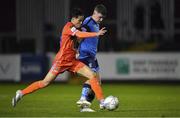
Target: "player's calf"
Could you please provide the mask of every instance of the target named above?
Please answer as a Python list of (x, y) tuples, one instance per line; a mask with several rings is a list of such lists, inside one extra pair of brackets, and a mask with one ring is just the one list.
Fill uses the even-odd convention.
[(95, 97), (95, 94), (92, 90), (90, 85), (85, 83), (83, 86), (80, 100), (78, 100), (76, 104), (80, 107), (84, 106), (82, 105), (86, 105), (90, 106), (91, 104), (91, 103)]

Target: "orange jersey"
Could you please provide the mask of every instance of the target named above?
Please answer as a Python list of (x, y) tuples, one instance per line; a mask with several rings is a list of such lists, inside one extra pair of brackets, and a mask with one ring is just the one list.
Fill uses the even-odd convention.
[(62, 60), (71, 61), (74, 59), (75, 59), (76, 50), (74, 48), (74, 43), (72, 39), (72, 35), (73, 37), (78, 30), (75, 28), (71, 22), (68, 22), (64, 27), (62, 33), (60, 48), (60, 49), (55, 58), (56, 61), (61, 61), (59, 60), (64, 61)]
[(72, 72), (76, 72), (79, 69), (84, 66), (84, 64), (78, 60), (77, 60), (75, 56), (76, 56), (76, 50), (74, 49), (74, 45), (73, 36), (75, 36), (75, 35), (80, 38), (94, 37), (98, 35), (95, 33), (82, 32), (76, 29), (72, 23), (70, 22), (68, 22), (64, 27), (62, 33), (61, 39), (60, 48), (54, 60), (52, 68), (49, 70), (54, 74), (58, 74), (63, 72), (67, 70)]

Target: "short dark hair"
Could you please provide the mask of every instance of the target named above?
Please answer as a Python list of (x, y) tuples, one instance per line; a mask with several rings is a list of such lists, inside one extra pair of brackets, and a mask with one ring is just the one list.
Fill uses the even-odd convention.
[(70, 19), (74, 17), (77, 18), (79, 16), (84, 16), (84, 14), (80, 8), (74, 8), (71, 10)]
[(95, 10), (99, 13), (100, 13), (104, 16), (106, 16), (107, 12), (107, 11), (106, 7), (102, 4), (97, 4), (99, 5), (96, 5), (94, 10)]

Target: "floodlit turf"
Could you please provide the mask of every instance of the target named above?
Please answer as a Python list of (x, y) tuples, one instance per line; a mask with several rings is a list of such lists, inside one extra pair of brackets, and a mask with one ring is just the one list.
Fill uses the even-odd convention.
[(112, 95), (117, 96), (120, 101), (120, 107), (115, 111), (100, 111), (98, 106), (98, 102), (95, 100), (93, 103), (92, 108), (98, 112), (92, 113), (80, 113), (78, 109), (75, 104), (79, 97), (81, 90), (81, 85), (57, 84), (53, 84), (46, 88), (29, 95), (25, 96), (16, 107), (17, 108), (12, 108), (11, 104), (11, 100), (14, 95), (16, 90), (24, 87), (27, 85), (17, 84), (6, 84), (0, 83), (0, 117), (5, 117), (3, 116), (9, 117), (13, 116), (20, 117), (31, 117), (35, 116), (48, 117), (54, 116), (52, 117), (121, 117), (119, 116), (128, 117), (135, 117), (133, 116), (140, 117), (140, 116), (147, 117), (145, 116), (152, 117), (176, 117), (176, 116), (180, 117), (180, 84), (169, 84), (139, 83), (141, 84), (135, 83), (128, 83), (114, 84), (116, 85), (110, 84), (103, 84), (103, 88), (105, 96)]

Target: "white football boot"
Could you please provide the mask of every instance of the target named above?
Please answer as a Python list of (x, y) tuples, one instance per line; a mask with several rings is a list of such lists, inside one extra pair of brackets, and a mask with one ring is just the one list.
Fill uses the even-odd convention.
[(82, 106), (84, 107), (80, 108), (80, 112), (94, 112), (96, 111), (87, 106)]
[(21, 91), (22, 90), (17, 90), (16, 93), (15, 97), (12, 98), (12, 106), (15, 107), (16, 105), (21, 99), (23, 95)]
[(76, 103), (78, 107), (88, 106), (89, 108), (91, 105), (91, 103), (85, 99), (81, 99), (76, 102)]

